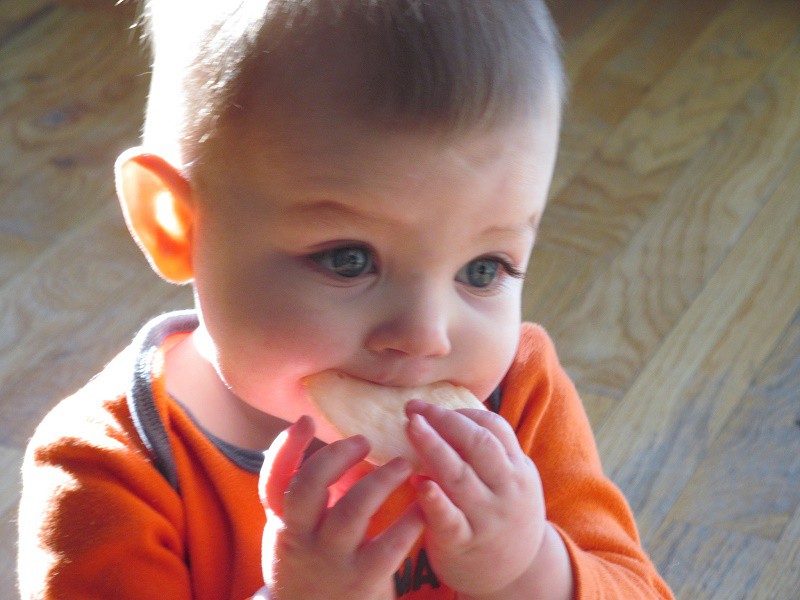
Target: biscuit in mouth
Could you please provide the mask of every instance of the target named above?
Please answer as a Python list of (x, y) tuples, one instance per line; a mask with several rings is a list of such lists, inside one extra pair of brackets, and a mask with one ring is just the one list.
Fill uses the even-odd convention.
[(392, 387), (375, 384), (334, 371), (325, 371), (308, 377), (303, 380), (311, 400), (320, 413), (343, 438), (358, 434), (364, 435), (370, 441), (371, 451), (366, 460), (379, 466), (396, 457), (403, 457), (416, 466), (418, 462), (414, 451), (407, 438), (405, 406), (410, 399), (417, 399), (449, 409), (470, 408), (485, 409), (484, 405), (466, 388), (443, 382), (438, 382), (427, 386), (411, 387)]

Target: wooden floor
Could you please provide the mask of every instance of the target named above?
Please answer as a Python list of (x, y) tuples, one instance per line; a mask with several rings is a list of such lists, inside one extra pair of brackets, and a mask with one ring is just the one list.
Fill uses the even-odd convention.
[[(679, 599), (800, 599), (800, 2), (792, 0), (552, 0), (551, 5), (565, 39), (566, 64), (573, 87), (552, 194), (526, 288), (525, 312), (548, 327), (589, 411), (607, 471), (624, 490), (635, 511), (644, 543)], [(170, 287), (153, 276), (124, 229), (114, 198), (111, 169), (116, 154), (136, 142), (147, 81), (146, 61), (129, 29), (130, 10), (81, 9), (43, 0), (0, 0), (0, 537), (0, 597), (14, 598), (14, 547), (19, 465), (24, 446), (38, 420), (58, 399), (82, 385), (155, 312), (190, 304), (189, 290)]]

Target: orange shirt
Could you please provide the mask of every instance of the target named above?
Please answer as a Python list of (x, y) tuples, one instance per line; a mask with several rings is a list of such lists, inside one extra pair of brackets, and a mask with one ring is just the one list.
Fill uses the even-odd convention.
[[(19, 574), (22, 599), (97, 599), (244, 600), (262, 587), (260, 544), (265, 517), (256, 492), (261, 454), (236, 448), (206, 434), (164, 388), (163, 353), (170, 336), (190, 330), (196, 321), (192, 313), (172, 313), (148, 325), (134, 342), (81, 391), (57, 405), (38, 427), (27, 450), (23, 467), (23, 491), (20, 511)], [(643, 551), (629, 507), (619, 490), (603, 475), (590, 426), (574, 387), (558, 363), (551, 341), (541, 327), (524, 324), (517, 357), (502, 384), (501, 414), (515, 428), (520, 444), (539, 469), (544, 488), (547, 516), (565, 540), (574, 570), (578, 598), (672, 598), (670, 592)], [(423, 548), (417, 546), (394, 576), (398, 596), (406, 600), (444, 600), (456, 596), (436, 579)], [(382, 529), (411, 499), (411, 490), (401, 488), (376, 515), (372, 530)]]

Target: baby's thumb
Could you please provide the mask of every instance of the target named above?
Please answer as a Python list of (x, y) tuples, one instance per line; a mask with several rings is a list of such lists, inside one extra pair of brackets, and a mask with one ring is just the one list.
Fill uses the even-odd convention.
[(263, 507), (281, 518), (283, 514), (283, 503), (285, 493), (303, 458), (304, 452), (313, 438), (314, 430), (313, 420), (309, 416), (304, 416), (278, 435), (265, 453), (258, 484), (259, 496)]

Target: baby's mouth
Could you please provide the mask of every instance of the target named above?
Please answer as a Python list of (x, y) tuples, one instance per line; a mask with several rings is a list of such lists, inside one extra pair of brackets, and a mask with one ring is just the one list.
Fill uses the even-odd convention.
[(343, 373), (349, 379), (380, 388), (388, 388), (398, 392), (416, 390), (423, 390), (439, 384), (450, 383), (446, 381), (421, 381), (417, 378), (413, 379), (390, 378), (376, 377), (362, 377), (353, 375), (348, 373)]
[(422, 388), (441, 383), (455, 383), (436, 376), (433, 372), (429, 364), (418, 361), (398, 363), (373, 371), (350, 372), (346, 370), (333, 372), (340, 372), (349, 377), (367, 383), (392, 388)]

